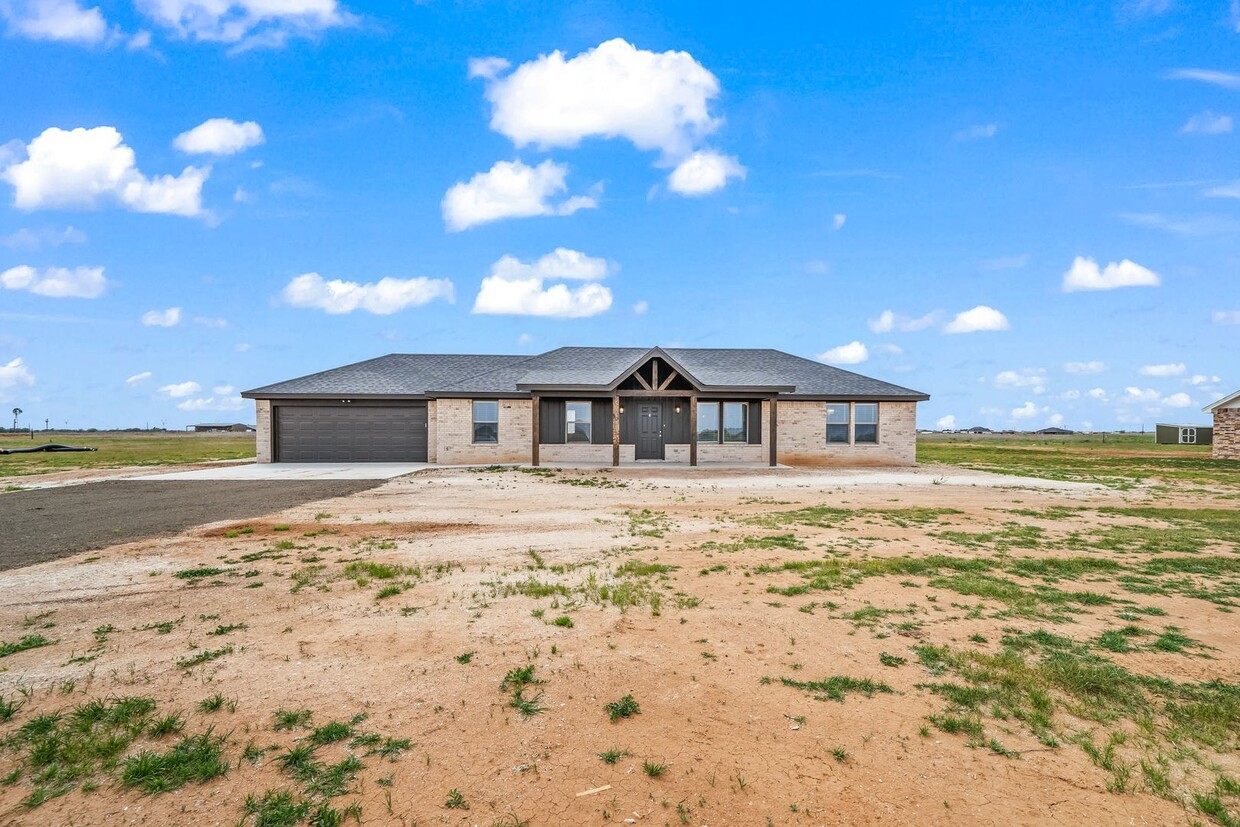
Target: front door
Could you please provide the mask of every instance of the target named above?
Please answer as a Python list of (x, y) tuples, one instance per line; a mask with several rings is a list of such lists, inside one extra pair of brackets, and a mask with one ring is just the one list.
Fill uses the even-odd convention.
[(635, 452), (635, 459), (664, 459), (664, 454), (662, 423), (662, 402), (643, 402), (638, 405), (639, 428)]

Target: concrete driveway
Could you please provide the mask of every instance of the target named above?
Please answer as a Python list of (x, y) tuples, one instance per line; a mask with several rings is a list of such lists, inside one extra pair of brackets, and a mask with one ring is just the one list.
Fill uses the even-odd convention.
[(213, 480), (246, 481), (345, 480), (385, 480), (412, 473), (432, 466), (424, 463), (253, 463), (247, 464), (135, 476), (130, 478), (146, 481), (206, 481)]

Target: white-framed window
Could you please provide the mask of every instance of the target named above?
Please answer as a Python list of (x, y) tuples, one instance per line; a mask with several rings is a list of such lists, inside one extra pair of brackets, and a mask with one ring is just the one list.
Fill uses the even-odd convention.
[(854, 403), (854, 443), (878, 443), (878, 403)]
[(827, 404), (826, 442), (830, 444), (849, 444), (849, 436), (851, 413), (849, 403), (845, 402)]
[(472, 404), (472, 441), (476, 444), (498, 444), (499, 427), (499, 402), (495, 400), (474, 400)]
[(1197, 428), (1181, 428), (1180, 433), (1180, 444), (1196, 444), (1197, 440)]
[(588, 401), (567, 401), (565, 405), (565, 443), (590, 443), (592, 439), (592, 403)]
[(747, 425), (748, 403), (742, 402), (721, 402), (723, 427), (722, 431), (722, 442), (727, 443), (748, 443), (748, 429)]

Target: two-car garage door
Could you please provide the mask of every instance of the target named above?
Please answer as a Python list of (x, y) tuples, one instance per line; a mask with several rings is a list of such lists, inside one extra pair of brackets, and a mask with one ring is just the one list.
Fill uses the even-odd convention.
[(279, 462), (426, 462), (428, 438), (426, 403), (384, 406), (359, 404), (331, 405), (279, 405), (275, 407), (276, 442), (275, 459)]

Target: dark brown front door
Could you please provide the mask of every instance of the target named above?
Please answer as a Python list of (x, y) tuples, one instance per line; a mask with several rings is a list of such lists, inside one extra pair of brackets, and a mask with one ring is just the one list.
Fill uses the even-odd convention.
[(664, 450), (662, 424), (662, 402), (643, 402), (638, 405), (639, 428), (635, 452), (635, 459), (664, 459)]

